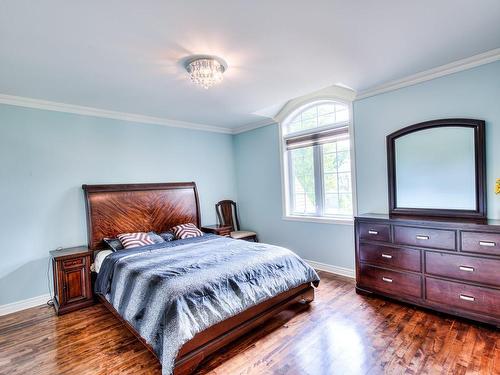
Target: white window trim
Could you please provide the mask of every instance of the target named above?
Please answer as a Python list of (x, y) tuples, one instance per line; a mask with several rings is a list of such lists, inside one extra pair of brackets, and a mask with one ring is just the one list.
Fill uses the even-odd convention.
[[(328, 224), (353, 225), (354, 218), (357, 214), (357, 192), (356, 175), (355, 144), (354, 122), (352, 101), (340, 97), (328, 95), (322, 95), (315, 97), (308, 97), (308, 101), (297, 100), (297, 104), (291, 106), (289, 103), (276, 117), (280, 119), (278, 123), (279, 131), (280, 153), (280, 162), (282, 193), (282, 220), (309, 222)], [(330, 216), (302, 215), (293, 214), (289, 212), (290, 192), (288, 179), (289, 175), (285, 169), (285, 165), (289, 166), (286, 150), (284, 128), (287, 122), (293, 118), (295, 114), (299, 113), (307, 108), (321, 103), (322, 102), (338, 102), (347, 106), (349, 114), (349, 132), (350, 148), (351, 170), (353, 217)]]

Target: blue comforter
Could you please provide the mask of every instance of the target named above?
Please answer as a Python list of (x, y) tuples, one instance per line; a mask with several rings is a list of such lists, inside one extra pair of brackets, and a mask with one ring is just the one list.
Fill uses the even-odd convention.
[(95, 290), (109, 301), (124, 319), (132, 325), (155, 351), (162, 363), (162, 374), (172, 374), (174, 362), (181, 347), (198, 333), (261, 302), (307, 282), (319, 283), (319, 278), (315, 271), (293, 252), (282, 247), (225, 238), (213, 235), (205, 235), (201, 237), (118, 251), (105, 258), (96, 281)]

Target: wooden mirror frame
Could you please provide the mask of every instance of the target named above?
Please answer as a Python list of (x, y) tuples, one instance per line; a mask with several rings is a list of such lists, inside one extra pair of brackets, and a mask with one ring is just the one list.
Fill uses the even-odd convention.
[[(486, 220), (487, 216), (486, 211), (486, 174), (485, 149), (485, 122), (481, 120), (471, 119), (443, 119), (430, 121), (420, 123), (406, 127), (388, 135), (387, 140), (388, 180), (389, 206), (389, 214), (395, 216), (422, 217), (430, 217), (460, 219), (468, 219), (481, 221)], [(475, 168), (476, 206), (476, 210), (414, 208), (405, 208), (397, 207), (396, 184), (395, 140), (408, 134), (427, 129), (439, 127), (465, 127), (472, 128), (474, 132)]]

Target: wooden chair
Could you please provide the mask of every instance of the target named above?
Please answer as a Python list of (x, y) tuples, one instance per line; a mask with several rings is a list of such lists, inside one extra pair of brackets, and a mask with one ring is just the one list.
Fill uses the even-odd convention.
[(249, 240), (253, 240), (254, 242), (258, 242), (256, 233), (252, 231), (248, 231), (240, 230), (240, 227), (237, 212), (237, 207), (235, 202), (231, 200), (222, 200), (215, 205), (216, 210), (219, 222), (222, 225), (226, 225), (231, 227), (230, 237), (236, 239)]

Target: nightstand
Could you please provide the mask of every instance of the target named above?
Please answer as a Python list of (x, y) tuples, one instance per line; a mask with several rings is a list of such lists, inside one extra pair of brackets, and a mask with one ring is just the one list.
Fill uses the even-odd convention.
[(92, 260), (92, 252), (85, 246), (76, 247), (50, 251), (50, 255), (52, 259), (54, 290), (53, 304), (57, 314), (59, 315), (85, 307), (92, 305), (94, 302), (91, 283), (91, 273), (90, 268)]
[(201, 229), (202, 231), (207, 233), (211, 233), (222, 236), (229, 236), (231, 231), (232, 231), (232, 227), (231, 226), (221, 225), (209, 225), (207, 226), (202, 226)]

